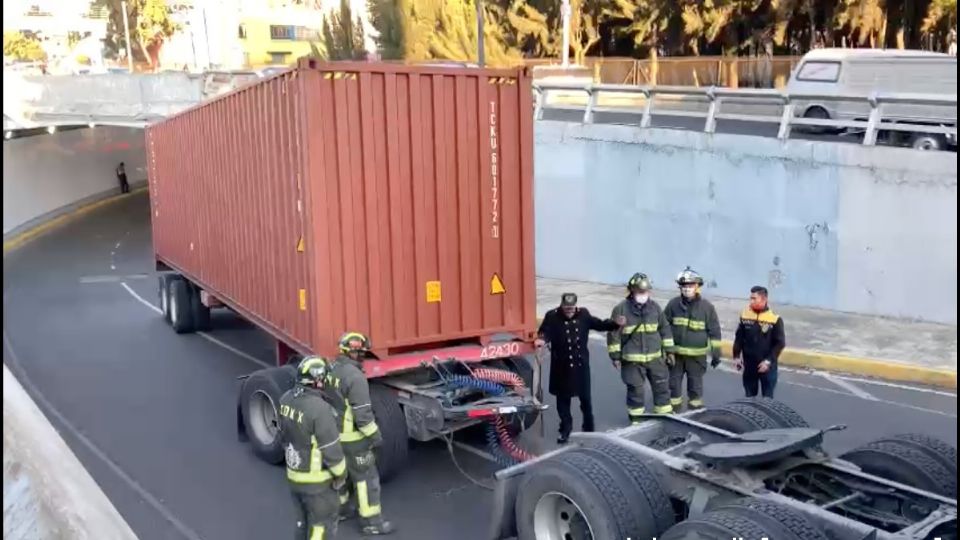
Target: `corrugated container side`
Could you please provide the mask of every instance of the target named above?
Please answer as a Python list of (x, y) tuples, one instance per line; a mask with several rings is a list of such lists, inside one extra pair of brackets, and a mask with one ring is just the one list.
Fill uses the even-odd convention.
[(532, 123), (529, 80), (521, 70), (505, 71), (326, 64), (301, 73), (306, 111), (309, 216), (308, 246), (316, 273), (310, 305), (319, 318), (315, 343), (326, 353), (341, 331), (352, 329), (369, 332), (380, 351), (467, 338), (487, 337), (497, 332), (528, 333), (535, 325), (535, 282), (533, 256)]
[(150, 180), (155, 250), (159, 259), (188, 276), (262, 326), (293, 344), (308, 348), (313, 330), (309, 311), (300, 303), (300, 291), (307, 288), (309, 260), (296, 248), (303, 232), (302, 171), (302, 139), (298, 111), (298, 88), (295, 71), (249, 87), (199, 107), (148, 129), (151, 167)]

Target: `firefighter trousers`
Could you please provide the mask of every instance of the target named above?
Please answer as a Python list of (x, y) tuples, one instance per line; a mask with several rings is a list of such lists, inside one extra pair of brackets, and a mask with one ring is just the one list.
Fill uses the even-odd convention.
[(708, 362), (705, 356), (692, 356), (676, 355), (674, 364), (670, 369), (670, 402), (675, 411), (679, 411), (683, 403), (683, 388), (684, 376), (686, 376), (686, 388), (689, 408), (695, 409), (704, 407), (703, 394), (703, 380)]
[(647, 379), (650, 383), (654, 404), (653, 412), (661, 414), (671, 412), (668, 369), (664, 360), (662, 358), (645, 362), (630, 362), (622, 361), (621, 366), (621, 377), (627, 388), (627, 411), (631, 422), (639, 422), (639, 415), (645, 414), (644, 384)]
[(292, 491), (297, 522), (295, 540), (328, 540), (336, 537), (340, 500), (337, 492), (328, 483), (317, 487), (317, 491), (304, 492)]
[(348, 484), (341, 494), (340, 502), (346, 506), (355, 507), (361, 519), (370, 522), (378, 522), (381, 518), (381, 491), (379, 473), (377, 468), (373, 449), (367, 440), (352, 442), (343, 442), (342, 447), (347, 461)]

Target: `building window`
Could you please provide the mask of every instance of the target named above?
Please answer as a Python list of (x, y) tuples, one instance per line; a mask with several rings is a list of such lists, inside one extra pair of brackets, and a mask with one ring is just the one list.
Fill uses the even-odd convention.
[(302, 26), (284, 25), (270, 25), (270, 35), (272, 40), (286, 40), (307, 41), (319, 39), (319, 33), (317, 30)]
[(294, 39), (294, 26), (278, 25), (270, 25), (270, 36), (272, 40), (290, 40)]
[(287, 64), (287, 56), (290, 54), (286, 52), (271, 52), (269, 53), (272, 64)]

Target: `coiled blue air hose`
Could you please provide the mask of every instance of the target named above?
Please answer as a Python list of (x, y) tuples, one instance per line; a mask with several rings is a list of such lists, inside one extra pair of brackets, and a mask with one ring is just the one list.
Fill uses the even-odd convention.
[(507, 391), (502, 385), (489, 381), (461, 375), (453, 375), (447, 378), (448, 384), (455, 388), (469, 388), (481, 391), (491, 395), (498, 396), (503, 394)]
[(502, 448), (499, 440), (495, 425), (492, 423), (488, 423), (486, 427), (486, 436), (488, 452), (492, 455), (498, 464), (504, 467), (509, 467), (517, 464), (519, 462), (505, 453)]

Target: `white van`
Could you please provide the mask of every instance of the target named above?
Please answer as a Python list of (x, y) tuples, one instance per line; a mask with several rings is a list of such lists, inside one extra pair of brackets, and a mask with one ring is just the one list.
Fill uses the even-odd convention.
[[(786, 89), (788, 94), (867, 95), (874, 93), (907, 93), (930, 94), (956, 97), (957, 92), (957, 59), (946, 54), (923, 51), (900, 50), (852, 49), (815, 49), (804, 56), (792, 73)], [(883, 107), (883, 120), (939, 125), (956, 125), (956, 107), (905, 105), (890, 104)], [(869, 106), (861, 102), (812, 101), (802, 102), (797, 101), (797, 115), (805, 118), (830, 119), (866, 119), (869, 114)], [(905, 142), (917, 148), (938, 149), (947, 144), (956, 145), (956, 139), (918, 133), (907, 135)]]

